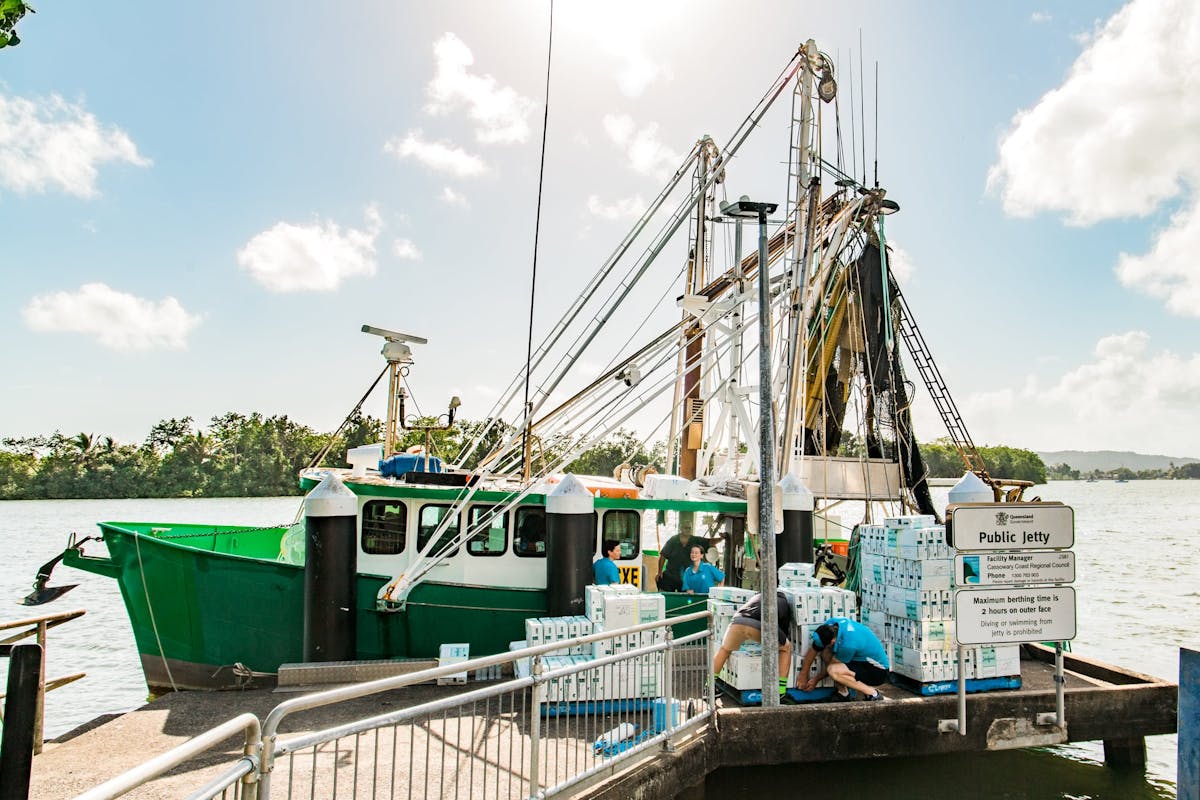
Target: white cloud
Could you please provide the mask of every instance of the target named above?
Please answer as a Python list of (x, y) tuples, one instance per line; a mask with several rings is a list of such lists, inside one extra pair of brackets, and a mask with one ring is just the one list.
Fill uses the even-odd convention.
[(1051, 22), (1052, 18), (1051, 13), (1040, 11), (1036, 11), (1031, 14), (1030, 21), (1036, 24)]
[(1200, 270), (1185, 252), (1200, 239), (1200, 104), (1200, 3), (1190, 0), (1133, 0), (1090, 36), (1063, 84), (1044, 95), (1032, 108), (1019, 112), (1001, 141), (998, 161), (989, 172), (988, 187), (1000, 191), (1006, 213), (1026, 217), (1042, 211), (1059, 212), (1072, 224), (1087, 225), (1106, 219), (1148, 216), (1166, 202), (1188, 197), (1185, 207), (1171, 218), (1168, 228), (1159, 232), (1150, 252), (1140, 256), (1123, 254), (1117, 267), (1118, 277), (1129, 286), (1167, 300), (1168, 308), (1177, 313), (1200, 316)]
[(444, 187), (440, 195), (440, 199), (447, 204), (458, 206), (464, 208), (469, 208), (470, 204), (466, 196), (450, 187)]
[(597, 195), (589, 195), (587, 202), (587, 210), (592, 214), (603, 219), (614, 220), (639, 217), (647, 208), (647, 204), (639, 194), (631, 197), (619, 198), (608, 203), (604, 203)]
[[(639, 97), (655, 82), (670, 80), (673, 76), (669, 65), (657, 57), (662, 53), (661, 37), (678, 27), (678, 19), (694, 11), (687, 3), (674, 0), (656, 0), (652, 4), (636, 0), (607, 0), (602, 3), (579, 3), (565, 4), (561, 12), (556, 12), (555, 28), (562, 24), (568, 36), (597, 47), (603, 60), (594, 59), (597, 72), (611, 76), (624, 96)], [(637, 25), (630, 24), (631, 19), (637, 19)]]
[(381, 218), (376, 208), (372, 206), (366, 210), (367, 224), (365, 229), (343, 229), (334, 222), (324, 219), (305, 225), (281, 222), (253, 237), (237, 254), (238, 264), (264, 287), (273, 292), (334, 291), (346, 278), (374, 275), (377, 269), (375, 257), (375, 241), (382, 227)]
[(894, 241), (888, 240), (889, 249), (888, 268), (895, 277), (902, 288), (912, 278), (916, 271), (915, 266), (909, 254)]
[(83, 284), (77, 292), (61, 292), (33, 297), (22, 311), (23, 318), (31, 331), (93, 334), (101, 345), (117, 351), (164, 349), (185, 349), (188, 333), (200, 323), (202, 317), (187, 312), (176, 298), (168, 296), (157, 302), (115, 290), (103, 283)]
[(126, 133), (116, 126), (104, 126), (80, 105), (71, 103), (56, 94), (44, 98), (28, 99), (0, 93), (0, 186), (17, 193), (42, 192), (52, 188), (82, 198), (92, 198), (99, 194), (96, 185), (98, 166), (108, 162), (122, 162), (147, 167), (152, 162), (139, 154), (136, 146)]
[(989, 186), (1000, 190), (1006, 212), (1022, 217), (1046, 210), (1065, 213), (1072, 223), (1086, 225), (1103, 219), (1150, 214), (1162, 201), (1179, 195), (1186, 178), (1194, 183), (1200, 174), (1200, 104), (1194, 101), (1200, 91), (1200, 5), (1188, 0), (1135, 0), (1111, 18), (1071, 68), (1063, 85), (1045, 94), (1031, 109), (1019, 111), (999, 145), (999, 162), (989, 171)]
[(663, 178), (670, 176), (683, 160), (683, 156), (672, 150), (659, 140), (659, 126), (653, 122), (638, 130), (632, 117), (622, 114), (608, 114), (602, 120), (603, 126), (610, 140), (627, 151), (631, 168), (637, 173)]
[(413, 158), (426, 167), (435, 171), (448, 173), (461, 178), (474, 177), (488, 172), (488, 166), (481, 158), (445, 141), (435, 142), (424, 139), (421, 131), (411, 131), (404, 137), (395, 137), (387, 142), (384, 148), (385, 152), (400, 158)]
[(423, 260), (423, 255), (414, 242), (408, 239), (401, 238), (394, 241), (393, 246), (393, 254), (400, 259), (405, 260), (419, 261)]
[[(622, 63), (616, 74), (618, 88), (627, 97), (637, 97), (642, 95), (649, 86), (667, 73), (663, 65), (651, 58), (640, 43), (632, 40), (623, 42), (619, 38), (610, 42), (617, 56)], [(626, 45), (617, 50), (615, 46)]]
[(1159, 231), (1149, 252), (1140, 256), (1123, 253), (1119, 257), (1116, 272), (1121, 284), (1165, 301), (1167, 309), (1179, 315), (1200, 317), (1200, 270), (1197, 263), (1197, 255), (1200, 251), (1200, 198), (1195, 198), (1191, 206), (1175, 214), (1165, 229)]
[(1120, 449), (1185, 456), (1200, 454), (1200, 431), (1192, 423), (1195, 413), (1195, 398), (1200, 391), (1200, 353), (1181, 355), (1167, 350), (1151, 351), (1149, 335), (1142, 331), (1131, 331), (1101, 338), (1095, 346), (1092, 359), (1046, 382), (1027, 375), (1018, 387), (967, 396), (959, 406), (976, 442), (1005, 443), (1045, 450), (1066, 449)]
[(429, 114), (443, 115), (463, 108), (476, 125), (475, 134), (478, 141), (485, 143), (518, 143), (528, 140), (530, 129), (527, 118), (537, 104), (522, 96), (510, 87), (500, 86), (491, 75), (472, 74), (469, 69), (474, 63), (474, 56), (466, 44), (453, 33), (446, 33), (434, 43), (436, 69), (434, 77), (426, 88), (428, 102), (425, 108)]

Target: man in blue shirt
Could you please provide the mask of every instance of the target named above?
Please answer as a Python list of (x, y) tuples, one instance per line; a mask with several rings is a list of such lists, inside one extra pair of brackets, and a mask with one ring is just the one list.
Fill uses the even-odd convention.
[(682, 573), (682, 590), (689, 594), (707, 595), (712, 587), (720, 584), (724, 579), (725, 575), (721, 570), (703, 560), (703, 549), (701, 545), (693, 544), (689, 552), (691, 565), (683, 568)]
[(595, 585), (604, 585), (620, 583), (619, 571), (614, 560), (620, 557), (620, 544), (615, 540), (604, 540), (603, 549), (604, 556), (595, 561), (593, 565)]
[(811, 691), (827, 674), (838, 686), (838, 694), (845, 699), (850, 689), (862, 694), (867, 701), (887, 699), (875, 688), (887, 682), (890, 665), (885, 648), (872, 631), (863, 625), (843, 617), (832, 617), (812, 632), (812, 646), (802, 661), (801, 675), (807, 674), (816, 656), (821, 655), (825, 670), (807, 680), (803, 687), (805, 691)]

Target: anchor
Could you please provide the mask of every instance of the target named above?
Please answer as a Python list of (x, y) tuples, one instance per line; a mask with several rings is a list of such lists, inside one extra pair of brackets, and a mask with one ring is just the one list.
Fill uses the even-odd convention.
[(66, 549), (39, 568), (33, 584), (33, 591), (19, 602), (23, 605), (30, 606), (42, 605), (51, 602), (77, 586), (78, 584), (50, 587), (46, 585), (55, 566), (72, 550), (78, 549), (84, 542), (91, 540), (100, 540), (100, 536), (90, 536), (76, 541), (73, 533)]

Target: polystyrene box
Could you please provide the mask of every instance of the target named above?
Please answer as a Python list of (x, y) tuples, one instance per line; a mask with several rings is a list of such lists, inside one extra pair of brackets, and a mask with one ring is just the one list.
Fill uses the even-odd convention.
[(383, 444), (374, 444), (351, 448), (347, 452), (347, 461), (350, 465), (354, 476), (364, 476), (368, 468), (377, 468), (383, 456)]

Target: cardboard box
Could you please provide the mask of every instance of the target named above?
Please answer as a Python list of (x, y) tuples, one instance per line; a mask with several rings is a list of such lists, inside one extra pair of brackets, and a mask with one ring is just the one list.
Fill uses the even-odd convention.
[[(439, 650), (438, 666), (461, 663), (469, 661), (469, 643), (441, 644)], [(436, 682), (440, 685), (467, 684), (468, 672), (465, 670), (460, 673), (456, 673), (438, 678)]]

